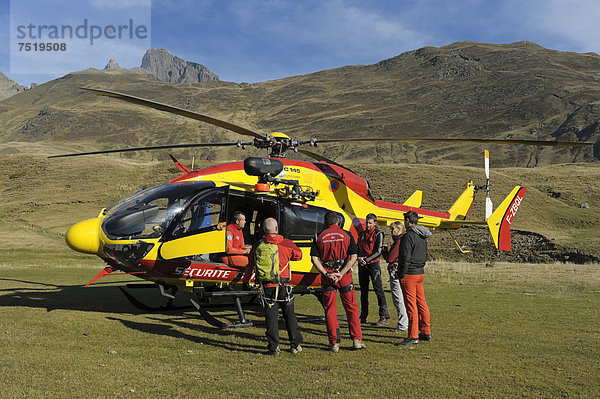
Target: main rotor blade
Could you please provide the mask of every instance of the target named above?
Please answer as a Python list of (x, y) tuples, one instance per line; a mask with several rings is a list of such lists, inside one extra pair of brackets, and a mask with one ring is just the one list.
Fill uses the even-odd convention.
[(95, 93), (101, 95), (112, 97), (128, 102), (171, 113), (208, 123), (240, 134), (266, 140), (266, 135), (259, 133), (235, 124), (225, 121), (206, 115), (184, 109), (161, 103), (127, 94), (105, 90), (92, 88), (78, 87), (80, 89)]
[(314, 159), (334, 165), (347, 169), (347, 168), (340, 164), (319, 154), (309, 151), (301, 149), (298, 149), (298, 152), (302, 153)]
[(116, 149), (103, 150), (86, 152), (74, 153), (57, 155), (49, 156), (48, 158), (68, 157), (77, 156), (99, 154), (123, 152), (160, 149), (177, 148), (206, 147), (212, 147), (237, 146), (250, 145), (253, 143), (245, 143), (240, 141), (238, 142), (214, 143), (197, 143), (179, 144), (175, 144), (151, 146), (135, 147)]
[(368, 138), (345, 138), (323, 139), (313, 139), (312, 142), (316, 144), (322, 143), (343, 142), (378, 141), (390, 141), (413, 142), (442, 142), (453, 143), (457, 142), (462, 143), (473, 143), (496, 144), (514, 144), (538, 146), (574, 147), (581, 147), (594, 145), (596, 143), (588, 142), (571, 142), (561, 141), (539, 140), (531, 140), (509, 139), (505, 140), (501, 139), (461, 139), (439, 138)]
[(358, 174), (349, 168), (336, 162), (321, 155), (313, 152), (301, 149), (298, 149), (298, 152), (302, 153), (319, 161), (325, 162), (329, 164), (335, 165), (339, 167), (343, 168), (355, 174)]

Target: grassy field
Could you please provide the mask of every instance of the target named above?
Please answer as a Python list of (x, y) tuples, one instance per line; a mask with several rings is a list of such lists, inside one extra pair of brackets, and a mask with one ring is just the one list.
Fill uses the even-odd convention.
[[(433, 341), (409, 348), (393, 346), (404, 337), (372, 324), (363, 328), (366, 351), (351, 351), (345, 322), (341, 322), (344, 338), (340, 354), (329, 353), (324, 322), (301, 322), (305, 351), (295, 356), (285, 351), (277, 359), (265, 355), (264, 328), (220, 330), (210, 326), (193, 311), (144, 313), (131, 306), (116, 287), (126, 279), (110, 276), (85, 289), (83, 285), (103, 267), (97, 259), (73, 253), (27, 249), (0, 250), (0, 346), (2, 355), (0, 389), (5, 398), (124, 397), (335, 397), (599, 397), (600, 391), (600, 272), (597, 265), (497, 263), (493, 268), (475, 263), (430, 263), (426, 271), (426, 293), (432, 316)], [(312, 296), (297, 298), (298, 315), (321, 315), (322, 309)], [(234, 320), (234, 311), (220, 310), (219, 317)], [(148, 301), (157, 299), (157, 291), (140, 292)], [(249, 319), (262, 319), (258, 309), (248, 309)], [(287, 349), (286, 333), (282, 331), (282, 346)]]

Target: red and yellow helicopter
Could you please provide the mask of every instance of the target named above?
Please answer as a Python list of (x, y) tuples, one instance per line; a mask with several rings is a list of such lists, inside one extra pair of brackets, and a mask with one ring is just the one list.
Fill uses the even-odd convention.
[[(423, 192), (417, 190), (402, 204), (376, 200), (370, 191), (368, 182), (349, 169), (320, 155), (299, 147), (338, 142), (383, 141), (421, 141), (566, 146), (586, 146), (594, 143), (520, 140), (394, 138), (345, 138), (298, 140), (281, 133), (263, 134), (216, 118), (123, 93), (91, 88), (80, 88), (87, 91), (206, 122), (252, 138), (248, 141), (180, 144), (106, 150), (51, 156), (61, 157), (168, 148), (220, 146), (254, 147), (271, 151), (269, 156), (248, 158), (244, 161), (227, 163), (196, 170), (184, 166), (171, 156), (182, 174), (167, 183), (144, 189), (100, 211), (97, 217), (79, 222), (67, 230), (66, 239), (68, 246), (77, 251), (98, 256), (108, 264), (88, 285), (102, 277), (120, 271), (153, 282), (169, 300), (167, 307), (171, 305), (176, 291), (194, 292), (201, 300), (220, 295), (234, 297), (240, 320), (231, 324), (224, 324), (211, 317), (198, 303), (193, 302), (208, 322), (223, 327), (247, 326), (239, 299), (257, 292), (241, 288), (244, 268), (222, 262), (226, 247), (226, 227), (235, 211), (242, 211), (247, 217), (248, 222), (244, 229), (247, 244), (258, 240), (263, 220), (270, 216), (278, 220), (280, 233), (295, 242), (304, 252), (303, 260), (291, 263), (293, 286), (308, 293), (320, 286), (320, 274), (311, 264), (309, 253), (313, 238), (323, 229), (323, 215), (330, 210), (336, 212), (344, 228), (356, 236), (364, 227), (364, 218), (369, 213), (376, 214), (381, 225), (403, 220), (403, 212), (414, 209), (421, 217), (419, 224), (439, 230), (453, 231), (465, 225), (488, 226), (497, 249), (511, 251), (510, 226), (527, 189), (517, 185), (494, 211), (489, 195), (489, 157), (487, 151), (485, 158), (486, 184), (480, 187), (469, 181), (453, 205), (445, 213), (421, 208)], [(479, 190), (486, 190), (486, 220), (467, 220), (470, 208)], [(289, 159), (285, 156), (291, 151), (299, 152), (317, 161), (311, 162)], [(137, 306), (150, 309), (124, 290), (127, 297)]]

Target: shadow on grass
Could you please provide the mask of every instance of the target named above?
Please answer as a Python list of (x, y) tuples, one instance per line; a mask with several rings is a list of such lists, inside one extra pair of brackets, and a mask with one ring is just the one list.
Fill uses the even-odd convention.
[[(196, 344), (208, 345), (233, 351), (257, 354), (266, 354), (266, 340), (262, 328), (257, 333), (256, 328), (232, 329), (223, 329), (203, 324), (191, 323), (187, 317), (175, 317), (169, 318), (149, 317), (150, 323), (138, 322), (115, 317), (107, 317), (107, 319), (120, 322), (123, 326), (140, 332), (183, 339)], [(305, 340), (302, 344), (304, 348), (311, 349), (326, 350), (328, 347), (327, 343), (312, 343)], [(284, 348), (288, 343), (285, 328), (280, 317), (280, 345)], [(301, 325), (301, 330), (304, 335), (315, 334), (326, 335), (324, 331), (309, 331)], [(180, 329), (187, 329), (196, 331), (201, 335), (195, 335), (184, 332)], [(236, 342), (240, 339), (251, 341), (256, 343)], [(261, 316), (260, 313), (253, 316)]]
[[(55, 310), (68, 310), (88, 312), (98, 312), (116, 315), (148, 315), (149, 319), (158, 323), (142, 323), (109, 316), (108, 319), (118, 321), (127, 327), (141, 331), (161, 335), (165, 335), (187, 339), (192, 342), (212, 345), (229, 349), (256, 353), (265, 351), (266, 343), (264, 334), (255, 334), (246, 329), (225, 329), (214, 327), (205, 323), (200, 314), (179, 309), (149, 312), (134, 307), (120, 291), (119, 286), (98, 284), (88, 287), (80, 285), (61, 285), (17, 279), (0, 278), (0, 282), (18, 283), (19, 287), (0, 289), (0, 307), (24, 307), (44, 309), (48, 312)], [(298, 313), (302, 333), (323, 336), (323, 344), (305, 344), (307, 348), (313, 347), (320, 349), (326, 348), (326, 334), (324, 322), (313, 315)], [(188, 328), (206, 334), (211, 334), (224, 337), (234, 336), (260, 342), (264, 345), (258, 346), (226, 342), (221, 340), (185, 334), (174, 328)], [(264, 328), (263, 311), (258, 305), (244, 306), (244, 313), (247, 319), (257, 324), (253, 327)], [(237, 313), (233, 306), (210, 310), (215, 317), (231, 321), (237, 320)], [(159, 305), (165, 302), (157, 290), (144, 290), (140, 297), (150, 304)], [(189, 305), (189, 299), (193, 296), (182, 293), (175, 302), (176, 306)], [(287, 343), (287, 336), (282, 318), (280, 317), (280, 331), (282, 346)], [(191, 318), (192, 314), (197, 316), (198, 323), (192, 323), (184, 320)], [(174, 326), (164, 326), (165, 321)], [(185, 317), (169, 317), (173, 315)]]
[[(142, 323), (109, 316), (108, 319), (118, 321), (129, 328), (148, 333), (186, 339), (191, 342), (219, 347), (235, 351), (258, 353), (265, 353), (266, 341), (263, 333), (264, 323), (262, 308), (256, 306), (244, 306), (245, 317), (255, 323), (254, 327), (262, 329), (260, 334), (254, 333), (255, 329), (222, 329), (207, 324), (198, 313), (180, 309), (149, 312), (134, 307), (119, 290), (119, 286), (98, 284), (90, 287), (79, 285), (61, 285), (17, 279), (0, 278), (0, 282), (18, 283), (20, 287), (0, 289), (0, 307), (24, 307), (44, 309), (48, 312), (55, 310), (70, 310), (88, 312), (98, 312), (116, 315), (148, 315), (148, 319), (156, 322)], [(328, 346), (325, 324), (321, 314), (297, 312), (301, 330), (305, 337), (312, 336), (303, 346), (320, 350), (326, 350)], [(393, 341), (396, 336), (391, 337), (385, 328), (363, 325), (363, 339), (367, 342), (390, 343), (390, 337)], [(211, 313), (218, 318), (234, 322), (238, 316), (233, 306), (217, 309), (211, 309)], [(141, 296), (145, 301), (159, 305), (165, 302), (157, 290), (146, 290)], [(225, 338), (232, 336), (258, 342), (259, 346), (241, 343), (229, 342)], [(177, 328), (185, 328), (197, 331), (202, 334), (213, 335), (224, 339), (197, 336), (181, 332)], [(281, 316), (279, 320), (281, 341), (282, 346), (287, 345), (287, 334)], [(346, 321), (340, 320), (342, 340), (350, 339)], [(188, 305), (191, 295), (178, 295), (175, 305)], [(188, 321), (193, 314), (197, 316), (198, 323)], [(168, 322), (171, 326), (163, 324)]]
[[(10, 288), (4, 288), (0, 290), (0, 307), (25, 307), (45, 309), (49, 312), (55, 310), (70, 310), (90, 312), (116, 313), (136, 315), (150, 313), (146, 310), (141, 310), (132, 305), (122, 293), (118, 286), (113, 283), (106, 283), (111, 285), (96, 284), (88, 287), (81, 285), (60, 285), (34, 281), (0, 278), (0, 282), (12, 282), (19, 283), (20, 287)], [(157, 290), (147, 290), (140, 297), (151, 306), (159, 306), (166, 303), (166, 299), (162, 297)], [(189, 306), (190, 302), (182, 295), (175, 300), (174, 305), (179, 306)], [(165, 313), (182, 312), (182, 309), (160, 309), (158, 313)], [(32, 285), (29, 288), (23, 285)]]
[[(234, 336), (258, 342), (262, 342), (262, 336), (248, 332), (244, 332), (240, 330), (231, 331), (202, 325), (192, 324), (188, 322), (182, 322), (175, 319), (167, 319), (149, 318), (157, 323), (145, 323), (122, 319), (114, 317), (107, 317), (108, 320), (118, 321), (124, 326), (131, 329), (145, 333), (182, 339), (198, 344), (208, 345), (234, 351), (252, 353), (265, 353), (265, 345), (258, 345), (245, 343), (233, 342), (222, 338)], [(189, 334), (179, 330), (175, 327), (193, 329), (206, 334), (210, 334), (218, 338), (213, 338)], [(166, 322), (170, 324), (163, 324)]]

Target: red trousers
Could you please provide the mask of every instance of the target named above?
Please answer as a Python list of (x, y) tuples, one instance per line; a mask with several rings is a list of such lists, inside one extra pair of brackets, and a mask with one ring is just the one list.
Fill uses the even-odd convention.
[[(336, 291), (339, 290), (343, 306), (346, 313), (349, 330), (351, 338), (357, 340), (362, 340), (362, 335), (359, 314), (354, 288), (345, 292), (344, 291), (353, 282), (352, 273), (348, 273), (343, 276), (341, 280), (334, 284), (322, 283), (323, 293), (323, 298), (322, 302), (325, 312), (325, 318), (329, 342), (332, 344), (341, 342), (337, 314)], [(334, 286), (337, 290), (331, 290)], [(322, 280), (327, 280), (323, 276)]]
[(426, 335), (430, 333), (430, 313), (425, 299), (423, 285), (424, 275), (407, 275), (402, 278), (401, 283), (405, 306), (408, 317), (408, 337), (419, 339), (419, 333)]

